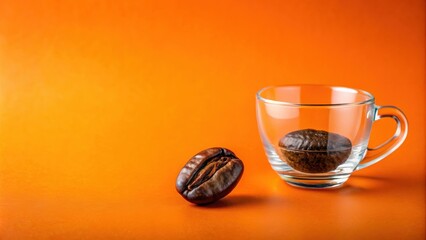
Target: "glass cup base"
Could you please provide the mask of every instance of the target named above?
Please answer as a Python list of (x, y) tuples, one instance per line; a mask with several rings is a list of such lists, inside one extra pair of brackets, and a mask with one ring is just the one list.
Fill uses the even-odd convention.
[(280, 177), (288, 184), (292, 186), (309, 189), (319, 189), (334, 188), (338, 188), (342, 186), (348, 179), (350, 175), (344, 175), (329, 177), (310, 177), (306, 178), (302, 177), (297, 177), (286, 175), (279, 174)]

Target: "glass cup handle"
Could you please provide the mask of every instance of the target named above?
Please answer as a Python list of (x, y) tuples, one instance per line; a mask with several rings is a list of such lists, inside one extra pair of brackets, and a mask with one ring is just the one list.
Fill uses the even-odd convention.
[(378, 162), (389, 155), (393, 152), (403, 143), (407, 136), (408, 130), (408, 123), (407, 119), (402, 111), (398, 108), (394, 106), (375, 106), (375, 114), (374, 121), (384, 118), (391, 118), (395, 120), (397, 124), (396, 130), (393, 136), (382, 144), (374, 148), (368, 148), (367, 154), (363, 160), (365, 163), (359, 164), (355, 170), (359, 170), (367, 167)]

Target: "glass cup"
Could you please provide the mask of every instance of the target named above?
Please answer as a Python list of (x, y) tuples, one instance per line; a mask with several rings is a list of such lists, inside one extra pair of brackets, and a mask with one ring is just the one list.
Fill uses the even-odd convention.
[[(341, 186), (350, 176), (355, 171), (362, 169), (380, 161), (398, 148), (406, 138), (408, 129), (408, 122), (402, 111), (393, 106), (376, 106), (374, 96), (366, 91), (342, 87), (314, 85), (295, 85), (293, 86), (276, 86), (264, 88), (257, 92), (257, 121), (261, 139), (270, 164), (280, 177), (290, 185), (307, 188), (329, 188)], [(373, 122), (383, 118), (393, 118), (397, 124), (395, 134), (384, 143), (375, 148), (369, 148), (368, 143)]]

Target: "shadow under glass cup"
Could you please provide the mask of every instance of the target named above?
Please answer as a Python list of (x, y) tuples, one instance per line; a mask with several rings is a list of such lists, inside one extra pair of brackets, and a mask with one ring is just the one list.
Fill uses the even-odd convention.
[[(366, 91), (342, 87), (315, 85), (301, 85), (297, 86), (281, 86), (267, 87), (258, 91), (256, 104), (257, 116), (257, 121), (261, 139), (269, 162), (278, 175), (288, 183), (294, 186), (309, 188), (326, 188), (337, 187), (343, 184), (353, 172), (371, 165), (386, 157), (400, 146), (407, 136), (408, 126), (407, 120), (402, 111), (393, 106), (376, 106), (374, 96)], [(368, 148), (371, 129), (374, 121), (387, 117), (394, 119), (398, 125), (394, 135), (384, 143), (376, 148)]]

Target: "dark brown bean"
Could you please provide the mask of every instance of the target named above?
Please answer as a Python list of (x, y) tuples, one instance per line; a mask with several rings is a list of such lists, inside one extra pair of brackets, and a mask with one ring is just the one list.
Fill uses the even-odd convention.
[(224, 148), (210, 148), (200, 152), (191, 158), (182, 169), (177, 177), (176, 186), (177, 191), (188, 201), (197, 204), (206, 204), (214, 202), (224, 197), (232, 191), (239, 181), (242, 175), (244, 167), (242, 161), (236, 157), (232, 151)]
[(341, 164), (346, 161), (350, 154), (352, 146), (351, 141), (347, 138), (338, 134), (320, 130), (309, 129), (305, 129), (289, 133), (279, 140), (279, 146), (283, 155), (290, 166), (296, 170), (309, 173), (322, 173), (334, 170)]

